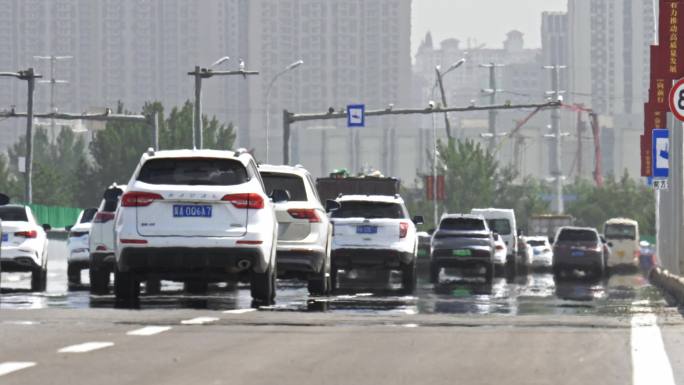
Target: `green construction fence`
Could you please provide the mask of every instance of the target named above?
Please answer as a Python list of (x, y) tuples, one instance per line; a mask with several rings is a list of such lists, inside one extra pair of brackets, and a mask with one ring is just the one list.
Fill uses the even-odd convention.
[(31, 208), (39, 224), (48, 224), (53, 228), (63, 228), (67, 226), (71, 226), (75, 224), (82, 209), (78, 208), (48, 206), (37, 204), (29, 204), (28, 206)]

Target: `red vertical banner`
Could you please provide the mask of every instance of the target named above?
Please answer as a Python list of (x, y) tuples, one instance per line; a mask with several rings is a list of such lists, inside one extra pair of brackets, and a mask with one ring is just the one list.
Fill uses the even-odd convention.
[(445, 181), (445, 176), (440, 174), (437, 178), (437, 200), (442, 202), (446, 200)]
[(652, 176), (652, 153), (651, 138), (647, 138), (646, 135), (640, 135), (640, 144), (642, 157), (641, 168), (641, 176), (648, 177)]
[(425, 184), (426, 198), (428, 201), (432, 201), (434, 198), (434, 177), (431, 175), (427, 175), (429, 176), (425, 176), (424, 181)]

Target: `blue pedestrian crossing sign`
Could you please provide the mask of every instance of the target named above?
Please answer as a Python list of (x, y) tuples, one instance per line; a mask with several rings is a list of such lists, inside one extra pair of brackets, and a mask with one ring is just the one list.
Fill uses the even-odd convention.
[(353, 105), (347, 105), (347, 123), (348, 127), (365, 127), (365, 105), (361, 104), (357, 104)]
[(654, 178), (667, 178), (669, 175), (669, 131), (666, 129), (653, 129), (652, 134), (653, 174), (652, 174)]

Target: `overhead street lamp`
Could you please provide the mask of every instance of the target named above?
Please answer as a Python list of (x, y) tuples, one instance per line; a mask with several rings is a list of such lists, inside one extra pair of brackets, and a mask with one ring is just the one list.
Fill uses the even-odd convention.
[(270, 136), (270, 94), (275, 83), (281, 76), (295, 69), (303, 64), (303, 60), (299, 60), (292, 63), (273, 77), (268, 86), (265, 97), (266, 117), (265, 130), (265, 141), (266, 163), (269, 163)]
[(203, 149), (203, 133), (201, 113), (201, 95), (202, 79), (206, 79), (215, 76), (222, 76), (241, 75), (246, 78), (249, 75), (258, 75), (259, 71), (249, 71), (244, 68), (244, 61), (240, 60), (240, 66), (239, 70), (233, 71), (215, 71), (210, 68), (226, 62), (230, 59), (227, 55), (215, 61), (209, 68), (202, 68), (196, 65), (194, 71), (188, 73), (188, 75), (193, 76), (195, 81), (195, 97), (194, 112), (193, 135), (192, 137), (194, 149)]
[(16, 72), (0, 72), (0, 77), (14, 77), (21, 80), (26, 80), (28, 85), (27, 106), (26, 140), (25, 169), (25, 187), (24, 198), (25, 202), (29, 204), (32, 203), (32, 180), (33, 134), (33, 110), (35, 86), (35, 79), (43, 77), (39, 74), (36, 74), (33, 68), (27, 68), (29, 69)]
[[(433, 151), (433, 165), (432, 170), (433, 184), (432, 188), (433, 194), (433, 206), (434, 226), (437, 227), (439, 223), (438, 213), (437, 192), (438, 183), (437, 182), (437, 158), (438, 154), (437, 147), (437, 140), (436, 119), (434, 114), (432, 114)], [(435, 89), (439, 86), (442, 100), (442, 108), (447, 108), (446, 97), (443, 84), (443, 78), (449, 73), (460, 67), (467, 61), (463, 58), (454, 63), (445, 71), (441, 73), (441, 66), (437, 65), (435, 68), (436, 79), (431, 91), (431, 100), (429, 104), (432, 108), (434, 104)], [(444, 115), (446, 131), (448, 140), (451, 141), (452, 137), (447, 111)]]

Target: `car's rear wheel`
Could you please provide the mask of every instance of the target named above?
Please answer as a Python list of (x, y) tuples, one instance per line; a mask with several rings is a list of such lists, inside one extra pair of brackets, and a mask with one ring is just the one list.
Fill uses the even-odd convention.
[(275, 296), (275, 277), (276, 273), (274, 268), (271, 264), (264, 273), (259, 273), (252, 271), (251, 276), (250, 290), (253, 300), (261, 304), (268, 305), (272, 304)]
[(487, 264), (489, 265), (485, 266), (485, 281), (486, 283), (490, 283), (493, 281), (494, 275), (494, 265), (492, 264)]
[(81, 283), (81, 271), (80, 267), (72, 263), (68, 264), (67, 272), (68, 280), (69, 284), (78, 285), (82, 284)]
[(417, 283), (416, 263), (415, 260), (409, 264), (402, 265), (402, 288), (405, 293), (411, 294), (415, 291)]
[(90, 292), (93, 294), (106, 294), (109, 292), (110, 272), (106, 269), (90, 267), (89, 271), (90, 283)]
[(431, 262), (430, 265), (430, 282), (434, 284), (440, 283), (439, 282), (439, 274), (442, 268), (433, 262)]
[(321, 272), (317, 273), (309, 278), (308, 283), (308, 290), (311, 295), (325, 295), (329, 294), (331, 285), (331, 280), (330, 267), (325, 265), (321, 268)]
[(116, 300), (125, 301), (134, 301), (138, 300), (140, 293), (140, 284), (133, 274), (129, 272), (124, 272), (117, 271), (115, 274), (115, 281), (114, 283)]
[(31, 291), (46, 291), (47, 275), (47, 268), (37, 268), (32, 271), (31, 280)]
[(336, 291), (337, 290), (338, 282), (338, 267), (334, 264), (331, 263), (330, 278), (330, 292), (332, 293)]

